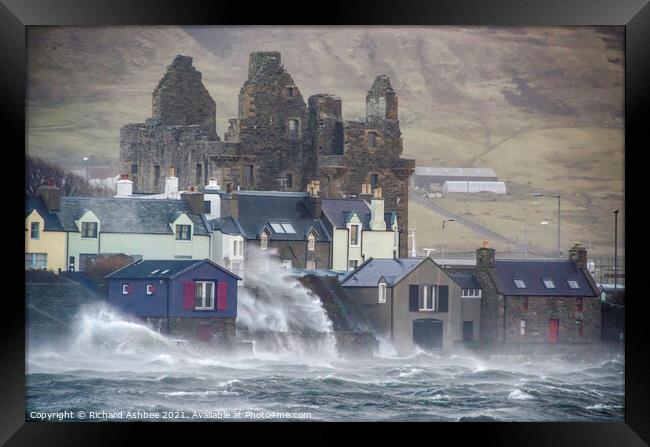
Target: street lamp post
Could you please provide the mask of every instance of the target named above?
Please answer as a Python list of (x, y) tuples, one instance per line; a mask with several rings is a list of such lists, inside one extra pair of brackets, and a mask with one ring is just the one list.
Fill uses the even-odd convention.
[(558, 258), (562, 258), (561, 245), (561, 224), (560, 219), (561, 201), (561, 197), (558, 193), (558, 195), (539, 193), (533, 193), (532, 196), (537, 197), (546, 197), (557, 198), (557, 252)]
[(617, 223), (619, 210), (617, 209), (613, 211), (615, 219), (614, 240), (614, 292), (616, 295), (617, 291), (617, 272), (618, 274), (617, 267)]
[(442, 267), (445, 268), (445, 246), (444, 235), (445, 223), (455, 221), (455, 219), (451, 218), (452, 219), (447, 219), (442, 221), (442, 230), (441, 234), (442, 248)]

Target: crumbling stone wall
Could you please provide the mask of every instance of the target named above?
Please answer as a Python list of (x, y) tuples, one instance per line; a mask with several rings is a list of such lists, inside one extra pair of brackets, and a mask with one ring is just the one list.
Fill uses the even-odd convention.
[[(372, 174), (377, 176), (377, 186), (382, 188), (387, 212), (397, 211), (399, 228), (404, 232), (408, 230), (408, 178), (414, 170), (414, 161), (400, 158), (403, 149), (398, 117), (397, 97), (387, 76), (377, 76), (366, 96), (366, 118), (364, 122), (342, 120), (342, 104), (340, 98), (326, 93), (311, 96), (307, 103), (290, 75), (282, 64), (280, 52), (255, 52), (250, 54), (248, 76), (239, 93), (237, 118), (230, 119), (222, 142), (216, 134), (216, 109), (214, 102), (201, 82), (201, 74), (192, 65), (192, 57), (178, 56), (168, 68), (153, 94), (153, 118), (144, 123), (125, 125), (120, 132), (120, 162), (122, 170), (134, 181), (134, 192), (154, 193), (163, 191), (166, 177), (173, 166), (182, 190), (194, 185), (199, 191), (210, 178), (217, 178), (220, 184), (232, 181), (235, 189), (304, 191), (311, 180), (320, 180), (322, 197), (338, 197), (342, 195), (361, 195), (363, 183), (370, 183)], [(407, 238), (400, 239), (400, 256), (407, 255)]]

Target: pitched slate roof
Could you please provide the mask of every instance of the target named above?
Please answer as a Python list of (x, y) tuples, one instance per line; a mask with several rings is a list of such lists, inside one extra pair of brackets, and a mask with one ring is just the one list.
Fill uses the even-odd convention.
[(381, 277), (384, 278), (389, 287), (391, 287), (398, 282), (427, 258), (378, 259), (371, 258), (358, 266), (356, 270), (350, 273), (341, 280), (342, 287), (376, 287)]
[[(496, 269), (492, 277), (500, 294), (512, 296), (598, 296), (598, 290), (592, 279), (588, 278), (584, 270), (579, 268), (573, 261), (567, 260), (496, 260)], [(549, 289), (544, 286), (543, 279), (551, 279), (555, 285), (556, 289)], [(514, 279), (520, 279), (525, 282), (526, 288), (515, 288)], [(566, 280), (574, 280), (578, 283), (579, 289), (571, 289)]]
[(481, 285), (476, 276), (472, 274), (450, 274), (449, 276), (458, 284), (460, 285), (462, 289), (482, 289)]
[(64, 230), (58, 217), (55, 213), (50, 213), (44, 203), (41, 197), (27, 197), (25, 205), (25, 218), (33, 211), (36, 210), (44, 220), (44, 230), (49, 231), (64, 231)]
[(210, 224), (213, 231), (219, 231), (226, 234), (233, 235), (243, 235), (244, 231), (237, 220), (231, 216), (227, 216), (209, 220)]
[(101, 232), (114, 233), (172, 234), (171, 223), (182, 213), (186, 213), (193, 223), (195, 235), (209, 235), (208, 223), (201, 214), (192, 214), (189, 206), (184, 200), (170, 200), (166, 199), (154, 200), (144, 200), (128, 198), (71, 197), (61, 197), (60, 211), (56, 213), (65, 231), (75, 232), (80, 231), (75, 223), (86, 211), (91, 211), (97, 216), (101, 223)]
[(321, 219), (314, 219), (307, 205), (309, 198), (308, 193), (248, 191), (238, 191), (238, 215), (237, 220), (246, 239), (258, 239), (264, 227), (270, 227), (270, 223), (291, 223), (296, 233), (277, 233), (271, 229), (270, 240), (296, 240), (305, 241), (312, 228), (316, 233), (317, 241), (331, 241), (330, 236)]
[(202, 264), (209, 263), (233, 277), (239, 280), (241, 278), (230, 271), (207, 259), (199, 260), (196, 259), (192, 260), (140, 260), (130, 264), (108, 275), (107, 278), (112, 279), (167, 279), (172, 278), (188, 269), (197, 267)]
[[(357, 198), (346, 198), (344, 199), (323, 199), (322, 204), (322, 211), (327, 220), (330, 225), (327, 227), (345, 228), (350, 215), (353, 211), (357, 213), (362, 223), (362, 230), (370, 230), (369, 224), (371, 216), (370, 206), (364, 200)], [(383, 214), (388, 230), (392, 224), (393, 215), (392, 211)]]

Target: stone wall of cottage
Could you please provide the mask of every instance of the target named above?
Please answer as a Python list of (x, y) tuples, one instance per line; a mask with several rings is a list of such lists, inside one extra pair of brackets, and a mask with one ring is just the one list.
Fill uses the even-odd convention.
[[(362, 184), (371, 182), (371, 175), (377, 175), (377, 186), (382, 188), (386, 212), (397, 211), (399, 228), (408, 229), (408, 179), (414, 169), (414, 161), (400, 158), (403, 151), (396, 96), (386, 75), (377, 77), (366, 97), (366, 121), (343, 121), (341, 98), (325, 93), (311, 96), (307, 103), (290, 75), (283, 66), (279, 52), (255, 52), (250, 55), (248, 77), (238, 95), (238, 118), (230, 119), (222, 142), (216, 134), (214, 102), (201, 82), (201, 74), (194, 68), (190, 57), (177, 56), (154, 91), (152, 118), (143, 123), (124, 125), (120, 132), (120, 163), (122, 171), (134, 181), (134, 192), (145, 193), (162, 192), (169, 170), (174, 167), (181, 191), (193, 185), (199, 190), (213, 177), (222, 185), (231, 180), (235, 189), (304, 191), (311, 180), (321, 180), (322, 197), (336, 197), (362, 194)], [(400, 239), (400, 256), (407, 256), (407, 237)], [(296, 123), (294, 133), (290, 122)]]

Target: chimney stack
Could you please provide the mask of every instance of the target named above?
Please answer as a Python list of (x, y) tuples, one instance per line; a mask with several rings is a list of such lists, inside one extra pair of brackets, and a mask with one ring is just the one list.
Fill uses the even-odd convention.
[(219, 190), (222, 188), (221, 187), (218, 183), (217, 179), (211, 178), (210, 180), (209, 178), (209, 183), (204, 188), (204, 190)]
[(175, 171), (174, 167), (169, 168), (169, 173), (165, 181), (165, 188), (164, 193), (168, 195), (173, 195), (178, 193), (178, 179), (175, 175)]
[(120, 179), (117, 183), (117, 195), (114, 197), (128, 197), (132, 196), (133, 190), (133, 182), (128, 179), (128, 174), (121, 174)]
[(492, 269), (496, 268), (495, 249), (489, 247), (489, 242), (486, 240), (484, 240), (481, 248), (477, 249), (476, 254), (476, 270), (481, 269), (483, 270), (488, 269)]
[(569, 259), (577, 264), (579, 268), (587, 268), (587, 251), (580, 242), (575, 242), (574, 246), (570, 249), (569, 254)]
[(319, 194), (320, 188), (320, 182), (314, 180), (309, 183), (307, 187), (307, 191), (309, 192), (309, 208), (314, 219), (320, 219), (322, 214), (322, 199)]
[(371, 231), (386, 231), (386, 224), (384, 216), (384, 200), (382, 197), (382, 193), (381, 188), (376, 188), (374, 191), (374, 196), (372, 197), (370, 206), (371, 212), (371, 218), (369, 223)]
[(205, 209), (204, 200), (204, 194), (201, 192), (194, 191), (195, 188), (192, 185), (187, 191), (181, 194), (182, 199), (188, 204), (190, 209), (191, 213), (196, 214), (204, 214)]
[(60, 210), (60, 197), (61, 193), (59, 188), (55, 184), (54, 178), (49, 177), (44, 185), (39, 186), (36, 190), (36, 194), (42, 199), (46, 207), (49, 212), (55, 212)]

